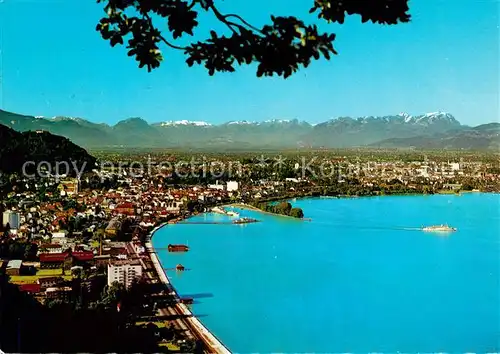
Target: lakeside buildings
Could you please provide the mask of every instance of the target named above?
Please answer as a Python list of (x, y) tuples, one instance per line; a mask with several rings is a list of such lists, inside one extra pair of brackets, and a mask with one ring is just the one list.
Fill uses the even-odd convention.
[(117, 282), (125, 285), (126, 288), (130, 288), (134, 281), (138, 281), (142, 276), (142, 268), (141, 264), (139, 260), (117, 260), (108, 264), (107, 269), (107, 282), (109, 287), (113, 282)]
[[(133, 174), (123, 175), (106, 172), (98, 172), (103, 179), (114, 180), (115, 184), (105, 182), (97, 188), (80, 188), (75, 180), (61, 181), (47, 179), (47, 185), (56, 186), (41, 199), (36, 181), (19, 179), (19, 184), (24, 186), (32, 183), (31, 187), (10, 192), (9, 197), (12, 201), (2, 216), (2, 225), (9, 223), (12, 231), (0, 238), (0, 242), (20, 242), (34, 245), (37, 249), (35, 256), (40, 269), (64, 268), (69, 271), (74, 266), (102, 269), (108, 284), (117, 281), (129, 286), (133, 280), (141, 278), (143, 269), (136, 262), (127, 258), (128, 252), (125, 241), (136, 239), (155, 226), (193, 212), (208, 210), (215, 204), (243, 201), (249, 202), (278, 197), (292, 193), (297, 195), (313, 190), (319, 190), (332, 181), (322, 185), (310, 176), (300, 177), (280, 176), (272, 172), (243, 166), (242, 173), (257, 172), (257, 177), (221, 180), (208, 183), (187, 184), (171, 183), (168, 176), (158, 177), (153, 170), (150, 175)], [(495, 171), (496, 165), (478, 162), (396, 161), (377, 161), (360, 163), (344, 158), (318, 160), (316, 167), (324, 162), (335, 163), (340, 177), (333, 182), (341, 190), (344, 185), (346, 190), (353, 183), (360, 187), (386, 189), (397, 183), (409, 190), (415, 189), (421, 192), (458, 191), (467, 183), (480, 186), (482, 190), (500, 190), (500, 174)], [(139, 256), (145, 251), (140, 242), (132, 242), (132, 247)], [(290, 162), (290, 169), (300, 170), (300, 164)], [(10, 259), (19, 259), (22, 254), (18, 253), (15, 257), (2, 259), (6, 265)], [(57, 195), (62, 189), (66, 192)]]

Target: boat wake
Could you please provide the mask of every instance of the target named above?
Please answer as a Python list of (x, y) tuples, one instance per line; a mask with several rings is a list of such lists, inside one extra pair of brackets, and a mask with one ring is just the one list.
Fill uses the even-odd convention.
[(420, 227), (412, 227), (390, 226), (370, 226), (348, 225), (341, 225), (329, 222), (315, 222), (315, 224), (321, 224), (325, 225), (334, 226), (337, 228), (353, 229), (360, 230), (377, 230), (398, 231), (396, 230), (403, 231), (420, 231), (423, 229)]

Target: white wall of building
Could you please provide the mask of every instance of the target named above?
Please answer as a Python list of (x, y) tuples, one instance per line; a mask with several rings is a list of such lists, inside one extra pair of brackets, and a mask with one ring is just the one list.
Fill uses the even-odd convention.
[(133, 263), (122, 262), (114, 264), (108, 264), (108, 287), (114, 282), (118, 282), (125, 285), (128, 289), (134, 281), (134, 279), (139, 280), (142, 276), (142, 267), (140, 263)]
[(460, 170), (460, 163), (450, 163), (450, 167), (452, 171), (456, 171)]
[(210, 184), (212, 185), (208, 185), (208, 187), (209, 189), (224, 190), (224, 188), (225, 186), (221, 184)]
[(228, 181), (227, 184), (227, 191), (229, 192), (233, 191), (237, 191), (239, 187), (239, 185), (237, 181)]
[(4, 227), (8, 222), (9, 224), (11, 229), (19, 229), (20, 225), (20, 218), (19, 213), (11, 211), (7, 211), (3, 213), (2, 224)]

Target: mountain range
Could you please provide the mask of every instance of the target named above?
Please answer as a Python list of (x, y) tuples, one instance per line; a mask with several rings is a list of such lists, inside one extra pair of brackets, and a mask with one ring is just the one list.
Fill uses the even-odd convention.
[(493, 123), (472, 127), (462, 125), (450, 113), (436, 112), (413, 116), (404, 113), (388, 116), (370, 116), (357, 118), (341, 117), (314, 125), (298, 120), (270, 120), (262, 122), (236, 121), (215, 125), (200, 121), (167, 121), (151, 124), (140, 118), (131, 118), (123, 120), (112, 126), (105, 124), (93, 123), (82, 118), (62, 117), (47, 118), (36, 116), (22, 115), (0, 110), (0, 123), (20, 132), (42, 130), (66, 137), (76, 144), (88, 148), (128, 147), (135, 148), (196, 148), (219, 149), (262, 149), (307, 147), (314, 148), (340, 148), (368, 146), (386, 148), (406, 148), (411, 147), (441, 149), (494, 149), (500, 147), (500, 123)]

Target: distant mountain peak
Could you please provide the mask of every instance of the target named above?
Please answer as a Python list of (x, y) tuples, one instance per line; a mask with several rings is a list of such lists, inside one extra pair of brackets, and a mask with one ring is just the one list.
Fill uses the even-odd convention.
[(119, 121), (114, 127), (127, 126), (137, 126), (150, 127), (149, 123), (143, 119), (138, 117), (132, 117), (124, 120)]
[(279, 123), (277, 124), (282, 123), (290, 123), (291, 121), (292, 120), (284, 119), (269, 119), (262, 122), (265, 123), (275, 123), (273, 124)]
[(177, 121), (170, 121), (162, 122), (158, 125), (163, 126), (211, 126), (211, 124), (203, 121), (194, 121), (184, 120), (181, 120)]
[(425, 115), (417, 116), (413, 117), (414, 122), (418, 124), (430, 124), (443, 123), (458, 126), (462, 125), (457, 121), (453, 115), (447, 112), (438, 111), (434, 112), (423, 114)]
[(242, 120), (240, 121), (232, 121), (225, 123), (228, 125), (241, 125), (258, 124), (255, 122), (251, 122), (246, 120)]
[(402, 117), (405, 122), (410, 122), (412, 118), (413, 117), (409, 114), (405, 112), (403, 112), (399, 113), (399, 116)]

